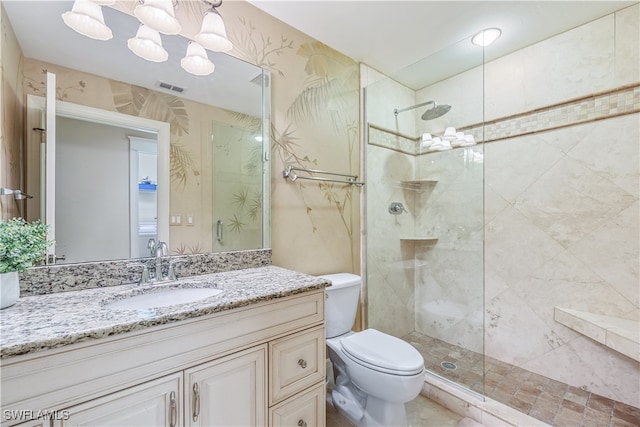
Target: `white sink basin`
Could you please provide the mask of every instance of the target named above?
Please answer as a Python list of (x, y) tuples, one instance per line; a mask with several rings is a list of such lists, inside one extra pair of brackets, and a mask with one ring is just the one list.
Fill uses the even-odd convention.
[(208, 288), (177, 288), (137, 295), (113, 302), (105, 305), (106, 308), (113, 309), (143, 309), (172, 306), (173, 305), (188, 303), (211, 297), (224, 292), (220, 289)]

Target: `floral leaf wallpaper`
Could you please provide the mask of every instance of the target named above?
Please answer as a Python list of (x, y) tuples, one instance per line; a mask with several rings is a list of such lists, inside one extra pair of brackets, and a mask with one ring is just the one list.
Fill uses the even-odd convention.
[(293, 40), (281, 34), (279, 38), (268, 36), (261, 32), (247, 19), (239, 16), (238, 21), (241, 25), (237, 28), (232, 28), (229, 32), (228, 36), (234, 45), (234, 53), (238, 57), (261, 67), (266, 68), (284, 78), (285, 74), (281, 66), (278, 65), (274, 57), (278, 57), (288, 50), (293, 50)]
[(189, 118), (183, 100), (175, 96), (161, 93), (137, 86), (115, 81), (110, 81), (115, 107), (117, 111), (122, 113), (170, 123), (171, 135), (181, 136), (189, 133)]
[[(354, 196), (352, 186), (337, 185), (329, 187), (308, 181), (298, 180), (294, 182), (282, 179), (282, 171), (288, 165), (309, 169), (318, 169), (341, 173), (359, 173), (357, 145), (358, 139), (359, 67), (356, 62), (323, 44), (269, 16), (244, 2), (225, 3), (225, 22), (234, 47), (231, 54), (271, 70), (272, 78), (271, 168), (272, 172), (272, 243), (274, 263), (313, 274), (330, 271), (343, 271), (358, 272), (359, 224), (359, 198)], [(297, 243), (292, 252), (292, 241)]]
[[(61, 100), (66, 100), (70, 98), (72, 92), (80, 93), (84, 93), (86, 86), (85, 81), (80, 80), (75, 84), (64, 86), (56, 86), (56, 99)], [(41, 70), (42, 80), (38, 81), (32, 78), (26, 78), (25, 82), (30, 93), (44, 95), (46, 94), (46, 75), (48, 71), (46, 68)]]
[(170, 143), (170, 173), (171, 179), (180, 185), (184, 188), (187, 184), (190, 175), (199, 176), (200, 174), (196, 169), (194, 163), (193, 155), (184, 147), (180, 143)]

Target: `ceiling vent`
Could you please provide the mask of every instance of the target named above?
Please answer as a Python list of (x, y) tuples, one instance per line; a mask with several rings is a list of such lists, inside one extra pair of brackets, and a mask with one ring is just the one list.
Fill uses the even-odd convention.
[(182, 93), (187, 89), (182, 87), (170, 84), (165, 82), (159, 81), (157, 85), (159, 87), (163, 89), (164, 89), (179, 93)]

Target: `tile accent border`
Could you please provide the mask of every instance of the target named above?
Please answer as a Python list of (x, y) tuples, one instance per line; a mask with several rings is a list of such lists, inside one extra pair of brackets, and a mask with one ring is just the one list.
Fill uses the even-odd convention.
[[(525, 135), (567, 127), (616, 117), (629, 114), (640, 113), (640, 83), (635, 83), (631, 85), (622, 86), (611, 90), (600, 92), (529, 111), (484, 122), (459, 127), (458, 130), (473, 135), (477, 143), (487, 143)], [(416, 156), (435, 152), (421, 152), (419, 143), (420, 139), (398, 133), (369, 123), (368, 128), (368, 143), (373, 145)]]
[[(60, 292), (81, 290), (135, 283), (140, 279), (141, 269), (129, 266), (134, 263), (142, 263), (148, 265), (152, 272), (155, 267), (155, 258), (145, 258), (85, 263), (51, 265), (31, 268), (20, 274), (20, 296), (42, 295)], [(185, 261), (182, 265), (177, 268), (177, 276), (181, 277), (223, 272), (271, 265), (272, 253), (271, 249), (254, 250), (170, 256), (171, 261)], [(167, 274), (167, 261), (170, 257), (163, 257), (164, 273)]]
[(406, 135), (368, 123), (368, 144), (375, 145), (384, 148), (386, 148), (406, 154), (412, 155), (416, 155), (417, 153), (419, 138), (416, 138)]
[(488, 121), (484, 123), (484, 136), (482, 130), (483, 124), (476, 124), (460, 128), (459, 130), (473, 134), (477, 141), (486, 143), (539, 132), (552, 130), (640, 112), (640, 84), (636, 83), (632, 85), (623, 86), (612, 90), (600, 92), (527, 112)]

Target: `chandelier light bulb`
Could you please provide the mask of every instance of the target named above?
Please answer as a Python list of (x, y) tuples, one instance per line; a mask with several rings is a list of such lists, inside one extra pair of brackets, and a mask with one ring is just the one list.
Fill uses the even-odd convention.
[(163, 34), (172, 35), (178, 34), (181, 30), (181, 25), (174, 15), (173, 0), (145, 0), (134, 8), (134, 14), (142, 23), (155, 30)]
[(215, 9), (211, 9), (213, 10), (206, 12), (202, 23), (201, 30), (194, 38), (200, 45), (210, 50), (220, 52), (229, 52), (233, 47), (232, 43), (228, 40), (224, 23), (221, 17)]
[(73, 5), (71, 10), (62, 14), (62, 18), (65, 24), (77, 32), (92, 39), (103, 40), (110, 40), (113, 36), (112, 31), (105, 25), (102, 10), (100, 5), (89, 0), (76, 0)]
[(189, 42), (187, 49), (186, 56), (181, 61), (181, 67), (186, 71), (194, 75), (203, 76), (211, 74), (215, 70), (215, 65), (210, 61), (204, 48), (196, 42)]
[(143, 59), (154, 62), (165, 62), (168, 58), (168, 53), (162, 46), (161, 38), (159, 33), (146, 25), (142, 24), (138, 30), (135, 37), (128, 40), (127, 45), (132, 52)]

